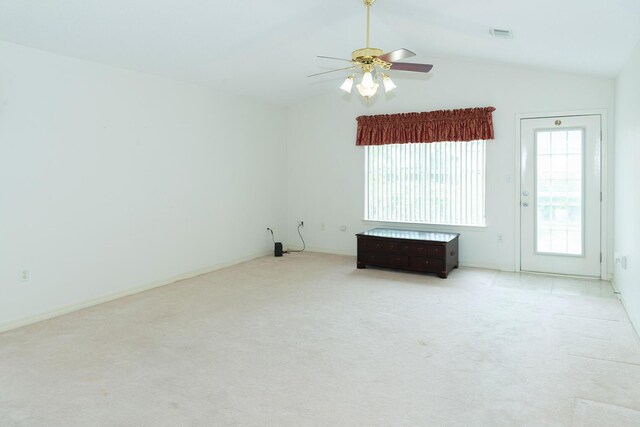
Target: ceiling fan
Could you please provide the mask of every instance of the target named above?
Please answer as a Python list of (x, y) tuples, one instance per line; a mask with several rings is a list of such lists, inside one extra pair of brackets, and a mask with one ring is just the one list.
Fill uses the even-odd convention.
[(318, 56), (319, 58), (345, 61), (353, 64), (348, 67), (314, 74), (307, 77), (312, 77), (329, 73), (348, 70), (357, 70), (356, 72), (348, 76), (340, 88), (346, 92), (351, 93), (355, 77), (361, 73), (363, 77), (357, 87), (361, 96), (369, 98), (375, 95), (379, 86), (377, 82), (381, 79), (387, 93), (397, 87), (388, 75), (383, 72), (390, 70), (405, 71), (427, 73), (434, 67), (430, 64), (404, 63), (398, 62), (416, 55), (407, 49), (400, 49), (385, 53), (381, 49), (369, 47), (370, 23), (370, 7), (377, 0), (363, 0), (367, 9), (366, 26), (366, 47), (353, 51), (351, 60), (326, 56)]

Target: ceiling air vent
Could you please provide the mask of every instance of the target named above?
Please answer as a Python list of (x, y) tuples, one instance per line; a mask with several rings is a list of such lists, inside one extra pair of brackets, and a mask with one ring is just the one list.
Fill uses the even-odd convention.
[(513, 38), (513, 34), (512, 34), (511, 30), (509, 30), (493, 28), (494, 29), (490, 29), (490, 34), (498, 38), (510, 39)]

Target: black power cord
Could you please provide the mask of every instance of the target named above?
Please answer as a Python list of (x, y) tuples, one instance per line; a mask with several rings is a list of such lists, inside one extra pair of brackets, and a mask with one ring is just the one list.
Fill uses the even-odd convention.
[(267, 227), (267, 230), (270, 231), (272, 238), (274, 244), (275, 244), (275, 240), (273, 230), (271, 228)]
[(298, 233), (303, 244), (303, 248), (300, 250), (290, 250), (286, 252), (290, 253), (302, 252), (306, 249), (306, 245), (300, 230), (304, 225), (305, 224), (301, 221), (298, 226), (297, 229)]

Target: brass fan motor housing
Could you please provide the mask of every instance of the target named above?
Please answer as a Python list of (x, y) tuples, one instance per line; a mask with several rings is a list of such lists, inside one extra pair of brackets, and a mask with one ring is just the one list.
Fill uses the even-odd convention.
[(377, 48), (370, 48), (366, 47), (368, 48), (363, 48), (356, 50), (352, 52), (352, 61), (367, 63), (365, 62), (372, 62), (374, 57), (375, 58), (385, 53), (382, 50)]
[(374, 66), (377, 66), (385, 70), (389, 70), (392, 64), (377, 58), (385, 53), (381, 49), (375, 48), (371, 48), (367, 47), (356, 50), (352, 52), (352, 61), (360, 65), (364, 71), (368, 71), (370, 72), (374, 70)]

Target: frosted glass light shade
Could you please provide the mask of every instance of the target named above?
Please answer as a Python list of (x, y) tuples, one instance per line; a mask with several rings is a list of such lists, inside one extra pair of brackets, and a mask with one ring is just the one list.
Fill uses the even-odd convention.
[(393, 82), (389, 76), (384, 75), (382, 80), (385, 90), (387, 93), (393, 90), (397, 87)]
[(375, 95), (380, 84), (374, 83), (372, 87), (364, 87), (363, 84), (358, 84), (357, 87), (359, 92), (361, 96), (366, 97), (370, 97)]
[(340, 89), (341, 89), (350, 94), (353, 86), (354, 80), (353, 76), (349, 76), (349, 78), (348, 76), (340, 87)]
[(357, 85), (358, 90), (361, 96), (366, 97), (370, 97), (375, 95), (379, 86), (374, 80), (371, 72), (365, 72), (362, 79), (361, 83)]
[(361, 82), (361, 86), (365, 88), (371, 88), (373, 87), (375, 83), (374, 83), (372, 74), (369, 72), (365, 72), (363, 76), (363, 78)]

